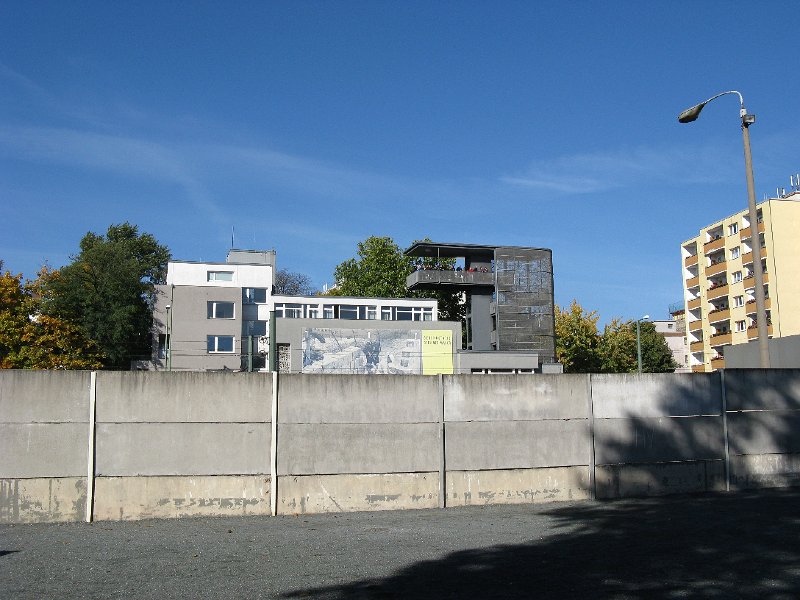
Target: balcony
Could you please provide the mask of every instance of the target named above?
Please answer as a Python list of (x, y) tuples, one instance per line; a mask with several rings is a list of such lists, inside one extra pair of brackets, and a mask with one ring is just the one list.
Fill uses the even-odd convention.
[[(749, 226), (741, 230), (740, 236), (743, 240), (751, 237), (752, 232)], [(763, 221), (758, 223), (758, 231), (761, 233), (765, 232), (765, 227)]]
[(730, 311), (729, 307), (724, 309), (715, 310), (708, 312), (708, 319), (709, 323), (714, 323), (730, 319)]
[[(746, 277), (742, 280), (744, 281), (746, 286), (754, 285), (754, 276), (755, 275), (751, 274)], [(769, 276), (768, 272), (764, 272), (763, 275), (763, 283), (766, 283), (765, 284), (769, 282)]]
[(706, 372), (706, 368), (705, 365), (694, 365), (692, 368), (692, 372), (695, 373), (701, 373)]
[[(746, 309), (748, 315), (756, 313), (756, 300), (749, 300), (746, 304)], [(765, 298), (765, 309), (771, 309), (771, 298)]]
[(693, 342), (690, 344), (690, 348), (691, 352), (703, 352), (704, 343), (701, 339), (701, 341)]
[(420, 289), (433, 289), (448, 288), (466, 290), (480, 288), (485, 288), (487, 292), (494, 288), (494, 272), (479, 272), (443, 270), (419, 270), (411, 273), (406, 280), (406, 287), (411, 290)]
[(707, 254), (714, 251), (719, 249), (724, 248), (725, 242), (723, 236), (705, 243), (703, 247), (704, 253)]
[(690, 322), (688, 327), (690, 332), (699, 331), (697, 330), (702, 330), (702, 322), (699, 318), (698, 320)]
[(705, 268), (705, 275), (708, 277), (721, 273), (725, 272), (727, 268), (727, 264), (725, 260), (723, 260), (709, 266)]
[[(747, 331), (748, 340), (757, 339), (758, 335), (757, 325), (751, 325)], [(768, 335), (771, 336), (773, 335), (773, 328), (772, 324), (768, 324)]]
[(696, 254), (688, 256), (684, 259), (684, 266), (686, 267), (690, 267), (698, 264), (698, 256), (699, 255)]
[[(753, 253), (752, 251), (742, 255), (742, 261), (743, 265), (751, 264), (753, 261)], [(762, 247), (761, 252), (761, 258), (767, 258), (767, 249)]]
[(709, 289), (707, 292), (707, 297), (709, 300), (718, 298), (727, 295), (729, 291), (729, 287), (726, 283), (725, 285), (718, 286), (714, 288)]
[(710, 346), (714, 347), (731, 344), (732, 340), (732, 332), (724, 332), (726, 333), (714, 334), (710, 336)]
[(687, 304), (688, 310), (694, 310), (701, 307), (701, 299), (699, 298), (694, 298), (696, 299), (689, 300)]
[(700, 286), (699, 285), (699, 276), (694, 277), (686, 280), (686, 288), (689, 289)]

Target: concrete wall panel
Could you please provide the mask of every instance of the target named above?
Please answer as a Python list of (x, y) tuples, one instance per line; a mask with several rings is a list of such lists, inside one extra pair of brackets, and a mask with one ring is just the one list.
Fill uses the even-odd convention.
[(450, 421), (499, 421), (552, 419), (573, 419), (588, 418), (589, 375), (531, 376), (508, 375), (474, 376), (444, 376), (445, 398), (445, 420)]
[(15, 479), (0, 479), (0, 523), (44, 523), (81, 521), (85, 519), (86, 495), (86, 477), (78, 477)]
[(279, 477), (278, 491), (279, 495), (278, 514), (295, 514), (360, 511), (434, 508), (438, 506), (438, 473), (423, 472), (419, 473), (315, 475)]
[(595, 448), (597, 464), (635, 463), (719, 459), (724, 457), (724, 446), (722, 417), (703, 417), (674, 418), (608, 419), (595, 419)]
[(800, 369), (784, 370), (750, 370), (726, 370), (726, 393), (727, 407), (729, 411), (750, 410), (769, 410), (800, 409)]
[(98, 424), (96, 442), (96, 474), (110, 476), (159, 475), (230, 475), (261, 474), (269, 472), (270, 440), (270, 426), (265, 424), (147, 423)]
[(272, 376), (260, 373), (244, 374), (189, 372), (100, 372), (97, 377), (97, 422), (269, 422), (271, 418), (272, 386)]
[(731, 454), (776, 454), (800, 452), (800, 411), (773, 411), (769, 412), (753, 411), (754, 412), (728, 413), (729, 446)]
[(652, 496), (725, 490), (724, 460), (714, 460), (712, 461), (695, 461), (675, 463), (604, 465), (597, 467), (595, 476), (598, 499)]
[(448, 471), (446, 480), (447, 496), (447, 506), (535, 503), (572, 500), (582, 500), (590, 497), (588, 466), (573, 466), (529, 469), (490, 470), (482, 471)]
[(41, 371), (19, 370), (0, 370), (0, 423), (74, 422), (87, 422), (89, 414), (90, 373), (83, 371)]
[(438, 377), (425, 376), (383, 377), (374, 378), (361, 375), (281, 375), (280, 390), (279, 423), (426, 423), (438, 421), (441, 403), (438, 388)]
[(439, 426), (435, 424), (385, 424), (280, 424), (278, 431), (278, 474), (283, 475), (341, 474), (352, 473), (399, 473), (436, 471), (439, 467)]
[(730, 457), (731, 489), (750, 489), (784, 487), (800, 485), (800, 454), (768, 454), (764, 455), (734, 455)]
[(28, 425), (22, 424), (0, 424), (0, 477), (6, 478), (87, 476), (88, 425), (79, 423), (37, 423)]
[(587, 420), (555, 420), (549, 421), (454, 422), (446, 424), (446, 469), (458, 471), (531, 468), (539, 467), (589, 465), (591, 443)]
[(667, 416), (720, 415), (722, 408), (721, 398), (720, 377), (718, 373), (700, 374), (687, 373), (683, 374), (608, 374), (592, 375), (592, 399), (595, 418), (649, 418)]
[(147, 518), (171, 518), (195, 516), (219, 516), (270, 515), (270, 476), (256, 475), (237, 476), (149, 477), (97, 477), (95, 482), (94, 520), (135, 520)]

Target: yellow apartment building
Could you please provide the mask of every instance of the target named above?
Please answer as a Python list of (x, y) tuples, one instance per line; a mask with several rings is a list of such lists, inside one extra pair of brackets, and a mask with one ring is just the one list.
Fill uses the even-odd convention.
[[(684, 242), (681, 247), (682, 257), (687, 341), (689, 348), (689, 365), (693, 372), (708, 372), (725, 367), (725, 350), (727, 346), (744, 343), (757, 338), (753, 267), (752, 237), (753, 231), (747, 210), (743, 210), (701, 229), (698, 236)], [(788, 194), (759, 203), (757, 230), (761, 240), (762, 251), (760, 259), (764, 268), (764, 282), (769, 336), (775, 338), (800, 334), (800, 191), (794, 190)]]

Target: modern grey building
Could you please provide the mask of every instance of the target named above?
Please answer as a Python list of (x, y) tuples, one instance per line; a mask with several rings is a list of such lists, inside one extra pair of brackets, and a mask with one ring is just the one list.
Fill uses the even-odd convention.
[(456, 270), (430, 269), (421, 268), (408, 275), (407, 286), (410, 290), (432, 290), (457, 291), (465, 293), (467, 306), (466, 331), (467, 351), (495, 351), (538, 354), (539, 363), (555, 363), (555, 325), (552, 254), (551, 249), (508, 246), (493, 246), (451, 243), (417, 242), (404, 252), (410, 257), (456, 259), (459, 264)]

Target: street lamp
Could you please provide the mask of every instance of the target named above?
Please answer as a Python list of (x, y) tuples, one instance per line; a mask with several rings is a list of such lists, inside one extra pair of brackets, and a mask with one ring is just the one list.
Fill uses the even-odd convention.
[(739, 97), (741, 125), (743, 136), (746, 176), (748, 191), (749, 216), (754, 260), (753, 271), (755, 282), (756, 318), (761, 368), (769, 368), (768, 324), (766, 316), (763, 268), (761, 262), (761, 244), (758, 229), (758, 225), (749, 134), (749, 126), (755, 122), (755, 115), (748, 114), (744, 106), (743, 98), (740, 92), (732, 90), (720, 93), (680, 113), (677, 120), (681, 123), (689, 123), (697, 119), (705, 105), (718, 97), (729, 94), (735, 94)]
[(638, 373), (641, 374), (642, 372), (642, 361), (641, 346), (640, 323), (643, 321), (645, 321), (650, 318), (649, 315), (645, 315), (637, 320), (636, 323), (637, 353), (638, 367)]

